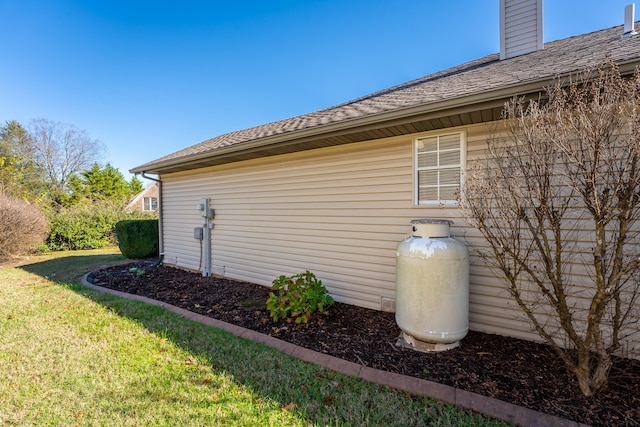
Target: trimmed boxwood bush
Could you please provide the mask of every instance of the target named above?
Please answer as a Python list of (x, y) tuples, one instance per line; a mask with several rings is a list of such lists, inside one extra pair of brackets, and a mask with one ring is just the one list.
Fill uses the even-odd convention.
[(118, 222), (115, 227), (121, 253), (128, 258), (146, 258), (158, 255), (159, 240), (158, 229), (158, 219), (148, 219), (146, 220), (128, 220)]

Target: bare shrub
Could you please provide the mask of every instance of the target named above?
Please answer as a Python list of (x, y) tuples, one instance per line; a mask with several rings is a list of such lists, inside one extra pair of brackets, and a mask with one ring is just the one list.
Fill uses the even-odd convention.
[(39, 207), (20, 200), (11, 198), (0, 193), (0, 260), (24, 255), (37, 248), (39, 244), (43, 243), (48, 233), (48, 224), (46, 220), (45, 215)]
[(488, 247), (479, 251), (484, 260), (502, 276), (507, 289), (534, 329), (556, 352), (576, 378), (583, 394), (588, 396), (606, 385), (613, 355), (622, 349), (626, 340), (637, 339), (640, 314), (638, 299), (640, 289), (640, 72), (629, 78), (622, 77), (615, 63), (608, 62), (592, 72), (574, 76), (570, 82), (558, 81), (540, 101), (513, 100), (505, 106), (504, 119), (489, 139), (486, 159), (472, 162), (460, 200), (470, 221), (481, 233), (488, 243)]

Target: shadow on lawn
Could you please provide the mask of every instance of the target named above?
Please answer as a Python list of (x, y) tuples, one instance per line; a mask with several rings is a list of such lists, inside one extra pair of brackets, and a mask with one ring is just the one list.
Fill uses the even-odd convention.
[(63, 283), (67, 284), (76, 282), (79, 283), (80, 278), (88, 272), (98, 269), (129, 262), (131, 262), (119, 253), (95, 254), (90, 254), (90, 251), (85, 251), (88, 255), (69, 255), (56, 257), (42, 261), (21, 264), (16, 267), (33, 274), (35, 274), (59, 283)]

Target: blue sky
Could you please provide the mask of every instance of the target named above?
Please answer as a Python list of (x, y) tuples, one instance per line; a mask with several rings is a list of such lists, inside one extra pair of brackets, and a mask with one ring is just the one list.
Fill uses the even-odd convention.
[[(32, 119), (41, 118), (74, 125), (105, 144), (107, 152), (102, 164), (110, 162), (129, 178), (128, 169), (220, 134), (318, 110), (499, 51), (499, 0), (307, 0), (221, 1), (105, 0), (0, 0), (0, 41), (0, 123), (14, 119), (26, 126)], [(544, 0), (544, 37), (547, 42), (623, 24), (625, 7), (631, 0)]]

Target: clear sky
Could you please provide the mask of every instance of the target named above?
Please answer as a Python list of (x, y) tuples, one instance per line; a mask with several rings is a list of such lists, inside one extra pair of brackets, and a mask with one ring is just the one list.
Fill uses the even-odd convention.
[[(14, 119), (26, 126), (32, 119), (41, 118), (74, 125), (105, 144), (108, 151), (102, 163), (110, 162), (129, 178), (128, 169), (221, 134), (318, 110), (499, 51), (499, 0), (270, 0), (254, 1), (178, 0), (0, 0), (0, 123)], [(550, 41), (624, 24), (624, 8), (631, 0), (544, 0), (544, 41)]]

